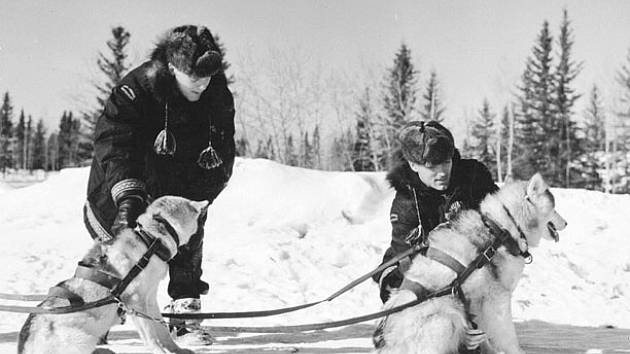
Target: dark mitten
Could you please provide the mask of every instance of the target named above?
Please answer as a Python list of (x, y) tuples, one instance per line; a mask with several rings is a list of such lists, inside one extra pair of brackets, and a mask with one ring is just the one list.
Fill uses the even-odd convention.
[(125, 228), (132, 228), (136, 226), (136, 221), (138, 217), (146, 208), (146, 203), (143, 197), (137, 196), (128, 196), (121, 199), (118, 203), (118, 212), (111, 228), (111, 233), (115, 236)]
[(383, 303), (384, 303), (389, 299), (391, 291), (400, 287), (404, 278), (398, 267), (392, 267), (385, 270), (381, 278), (380, 285), (380, 297)]

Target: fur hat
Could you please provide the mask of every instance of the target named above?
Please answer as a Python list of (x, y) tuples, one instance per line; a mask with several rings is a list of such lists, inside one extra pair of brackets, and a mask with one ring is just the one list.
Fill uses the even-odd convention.
[(180, 70), (189, 75), (194, 75), (198, 77), (206, 77), (214, 75), (222, 69), (222, 55), (210, 31), (205, 26), (186, 25), (169, 29), (159, 41), (151, 57), (155, 58), (159, 56), (164, 61), (172, 64)]
[(403, 157), (408, 161), (420, 164), (427, 162), (434, 164), (440, 164), (452, 158), (455, 150), (453, 137), (450, 131), (439, 123), (435, 121), (430, 121), (426, 123), (422, 121), (413, 121), (408, 123), (400, 130), (399, 135)]

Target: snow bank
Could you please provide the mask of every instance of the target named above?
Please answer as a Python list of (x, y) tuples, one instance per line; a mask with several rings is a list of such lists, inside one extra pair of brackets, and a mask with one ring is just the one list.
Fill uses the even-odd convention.
[(5, 192), (14, 189), (11, 186), (6, 183), (2, 181), (0, 181), (0, 194), (1, 194)]
[[(211, 295), (202, 298), (206, 311), (239, 311), (268, 309), (300, 304), (324, 298), (379, 264), (390, 239), (388, 211), (394, 194), (384, 181), (384, 173), (349, 173), (316, 171), (285, 166), (266, 160), (237, 159), (233, 177), (229, 185), (211, 207), (204, 246), (204, 279), (210, 283)], [(570, 222), (559, 243), (542, 242), (540, 247), (532, 251), (534, 263), (526, 267), (525, 275), (514, 294), (514, 314), (517, 319), (536, 319), (549, 322), (592, 326), (609, 325), (630, 328), (630, 308), (626, 305), (630, 292), (630, 220), (626, 217), (630, 206), (630, 197), (578, 190), (556, 189), (555, 193), (559, 211)], [(51, 286), (72, 274), (76, 263), (90, 245), (89, 237), (83, 228), (81, 210), (84, 201), (88, 168), (65, 170), (40, 184), (3, 194), (0, 200), (0, 256), (0, 292), (43, 293)], [(206, 321), (212, 325), (256, 325), (299, 324), (341, 319), (380, 310), (377, 286), (367, 282), (332, 302), (291, 314), (258, 319)], [(6, 315), (0, 321), (0, 331), (18, 331), (23, 315)], [(161, 285), (159, 299), (161, 304), (168, 303), (165, 280)]]

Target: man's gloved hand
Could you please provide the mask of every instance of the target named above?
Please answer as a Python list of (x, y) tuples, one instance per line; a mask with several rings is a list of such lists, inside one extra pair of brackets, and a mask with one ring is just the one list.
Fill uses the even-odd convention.
[(125, 228), (132, 228), (136, 226), (136, 220), (141, 213), (146, 209), (146, 203), (144, 197), (136, 195), (130, 195), (120, 199), (118, 203), (118, 212), (111, 228), (111, 232), (114, 237)]
[(404, 277), (403, 275), (397, 266), (393, 266), (384, 270), (379, 283), (380, 287), (380, 297), (383, 303), (384, 303), (389, 299), (391, 291), (400, 287), (402, 283)]

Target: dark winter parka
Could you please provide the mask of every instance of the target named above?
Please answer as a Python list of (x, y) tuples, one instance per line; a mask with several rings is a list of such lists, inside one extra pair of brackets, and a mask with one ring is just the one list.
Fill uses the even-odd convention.
[[(407, 162), (403, 160), (388, 173), (387, 179), (396, 192), (391, 208), (390, 219), (392, 226), (392, 237), (391, 244), (383, 258), (383, 263), (414, 246), (424, 236), (440, 224), (448, 220), (452, 214), (462, 209), (476, 209), (484, 197), (498, 189), (485, 165), (474, 159), (461, 159), (457, 150), (455, 150), (450, 182), (447, 191), (438, 191), (428, 187), (419, 179), (418, 174), (412, 170)], [(373, 279), (378, 282), (381, 274), (376, 274)]]
[[(96, 126), (95, 137), (95, 150), (88, 185), (88, 203), (86, 207), (86, 219), (97, 233), (108, 232), (118, 211), (114, 200), (127, 189), (144, 188), (150, 197), (155, 198), (165, 195), (176, 195), (195, 200), (208, 200), (212, 202), (226, 185), (232, 173), (235, 153), (234, 132), (234, 112), (233, 97), (227, 86), (225, 75), (221, 71), (212, 77), (209, 85), (196, 102), (190, 102), (182, 96), (174, 77), (170, 74), (164, 55), (158, 47), (150, 60), (127, 74), (114, 89)], [(164, 128), (167, 114), (168, 130), (175, 136), (176, 150), (173, 156), (159, 155), (153, 150), (154, 141), (159, 132)], [(222, 161), (218, 167), (209, 170), (199, 167), (196, 162), (201, 152), (209, 146), (209, 140)]]

